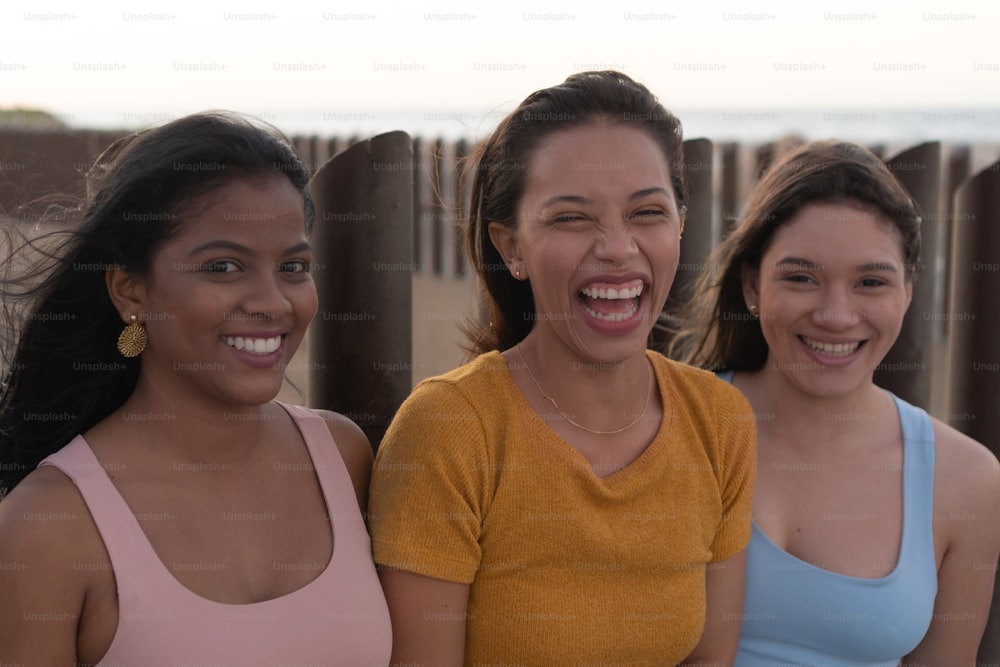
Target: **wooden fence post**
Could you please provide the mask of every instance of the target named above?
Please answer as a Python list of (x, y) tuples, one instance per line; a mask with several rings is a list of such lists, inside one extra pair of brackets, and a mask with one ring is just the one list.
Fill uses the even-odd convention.
[(891, 391), (902, 399), (929, 411), (931, 407), (933, 335), (934, 331), (932, 314), (940, 311), (934, 304), (935, 280), (935, 262), (938, 250), (937, 237), (937, 222), (942, 207), (940, 201), (941, 145), (937, 142), (928, 142), (907, 150), (886, 161), (887, 166), (894, 174), (923, 212), (921, 227), (922, 250), (911, 302), (897, 340), (875, 372), (875, 383)]
[[(946, 419), (952, 426), (985, 444), (995, 454), (1000, 455), (1000, 344), (1000, 311), (996, 295), (1000, 288), (1000, 228), (997, 224), (1000, 213), (1000, 162), (996, 162), (956, 189), (952, 219), (951, 255), (949, 264), (950, 282), (949, 308), (946, 312), (948, 328), (949, 390)], [(978, 655), (979, 664), (997, 664), (1000, 659), (1000, 587), (995, 584), (991, 611)], [(982, 567), (996, 567), (996, 563), (983, 563)]]
[(414, 173), (411, 138), (404, 132), (390, 132), (353, 145), (323, 165), (309, 184), (316, 206), (316, 223), (313, 235), (317, 268), (315, 272), (320, 309), (312, 325), (310, 337), (310, 406), (334, 410), (352, 418), (365, 432), (375, 449), (397, 409), (410, 391), (412, 374), (412, 236)]
[(739, 219), (741, 205), (739, 187), (739, 143), (729, 142), (721, 145), (721, 179), (719, 200), (720, 204), (721, 236), (720, 241), (735, 227)]
[(471, 150), (468, 143), (463, 139), (456, 142), (450, 178), (454, 188), (454, 195), (448, 204), (452, 209), (448, 219), (451, 225), (453, 234), (452, 239), (454, 262), (454, 274), (451, 278), (463, 278), (467, 273), (467, 260), (465, 252), (464, 233), (464, 225), (467, 207), (466, 200), (470, 199), (469, 194), (463, 190), (461, 162), (466, 159)]
[(685, 302), (688, 291), (701, 272), (705, 262), (714, 245), (714, 206), (713, 177), (715, 172), (714, 147), (711, 141), (706, 139), (684, 141), (684, 167), (688, 185), (688, 201), (678, 268), (672, 287), (666, 310)]
[[(950, 386), (947, 420), (952, 426), (988, 446), (995, 455), (1000, 455), (1000, 319), (997, 294), (1000, 294), (1000, 224), (1000, 160), (981, 171), (956, 190), (955, 198), (950, 274), (951, 296), (948, 314), (949, 334), (948, 338)], [(995, 583), (992, 608), (978, 656), (979, 664), (997, 664), (1000, 660), (1000, 587)], [(982, 567), (996, 567), (996, 563), (983, 563)]]
[(955, 197), (952, 246), (950, 265), (951, 283), (950, 307), (946, 314), (949, 325), (948, 346), (949, 350), (950, 394), (948, 404), (948, 421), (954, 427), (989, 446), (996, 453), (1000, 453), (1000, 341), (1000, 309), (997, 296), (1000, 292), (1000, 210), (1000, 161), (977, 174), (957, 190)]

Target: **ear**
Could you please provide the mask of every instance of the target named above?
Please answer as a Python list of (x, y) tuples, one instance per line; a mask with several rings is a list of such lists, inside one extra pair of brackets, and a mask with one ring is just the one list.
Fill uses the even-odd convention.
[(526, 273), (517, 238), (516, 229), (498, 222), (490, 222), (487, 227), (491, 241), (507, 265), (511, 273), (525, 275)]
[(759, 291), (759, 268), (752, 267), (744, 263), (741, 268), (741, 280), (743, 295), (745, 303), (749, 309), (749, 305), (759, 306), (760, 302)]
[[(105, 281), (108, 293), (116, 309), (122, 316), (123, 322), (127, 323), (131, 315), (139, 316), (142, 312), (145, 296), (145, 281), (135, 274), (116, 266), (107, 269), (105, 273)], [(141, 321), (143, 317), (137, 317)]]
[(913, 290), (913, 279), (908, 279), (905, 283), (905, 291), (906, 305), (904, 309), (904, 313), (908, 309), (911, 304), (912, 300)]

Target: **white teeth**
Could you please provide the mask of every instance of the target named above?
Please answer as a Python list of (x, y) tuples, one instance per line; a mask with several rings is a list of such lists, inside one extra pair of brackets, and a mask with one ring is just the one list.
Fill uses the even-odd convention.
[(812, 349), (823, 354), (831, 356), (847, 356), (856, 351), (860, 344), (860, 341), (851, 343), (836, 344), (823, 342), (807, 338), (803, 336), (802, 340)]
[(620, 299), (631, 299), (636, 298), (642, 293), (643, 287), (641, 283), (633, 288), (624, 288), (619, 289), (613, 288), (596, 288), (588, 287), (581, 290), (582, 294), (589, 298), (595, 298), (615, 300)]
[(619, 312), (606, 314), (597, 312), (584, 305), (583, 307), (591, 316), (604, 321), (615, 322), (619, 322), (634, 316), (638, 309), (638, 305), (632, 304), (630, 308), (627, 312)]
[(281, 344), (281, 336), (269, 338), (230, 337), (228, 336), (224, 338), (226, 344), (239, 350), (259, 355), (269, 354), (277, 350)]

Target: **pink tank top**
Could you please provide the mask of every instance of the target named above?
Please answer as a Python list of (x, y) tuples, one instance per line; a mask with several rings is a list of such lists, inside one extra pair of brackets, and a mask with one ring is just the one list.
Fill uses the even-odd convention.
[(322, 573), (305, 587), (283, 596), (254, 604), (225, 604), (204, 599), (182, 586), (161, 562), (133, 514), (81, 435), (39, 465), (53, 465), (72, 478), (89, 508), (109, 554), (117, 585), (119, 612), (115, 639), (97, 666), (141, 665), (150, 667), (186, 665), (244, 667), (249, 665), (388, 666), (391, 650), (391, 629), (388, 611), (372, 559), (369, 535), (359, 510), (350, 476), (321, 416), (298, 406), (284, 405), (302, 433), (324, 495), (334, 537), (333, 556)]

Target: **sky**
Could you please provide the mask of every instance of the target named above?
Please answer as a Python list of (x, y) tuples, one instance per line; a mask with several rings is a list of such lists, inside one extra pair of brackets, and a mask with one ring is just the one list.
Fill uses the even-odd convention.
[(841, 0), (834, 2), (662, 2), (627, 0), (599, 4), (516, 0), (486, 3), (331, 0), (324, 2), (135, 2), (41, 2), (6, 2), (0, 12), (0, 107), (29, 106), (54, 111), (71, 124), (149, 125), (206, 108), (230, 108), (274, 121), (293, 115), (349, 124), (403, 111), (424, 113), (481, 133), (534, 89), (552, 85), (581, 69), (619, 69), (644, 82), (672, 109), (823, 109), (1000, 109), (1000, 3), (990, 0), (896, 3)]

